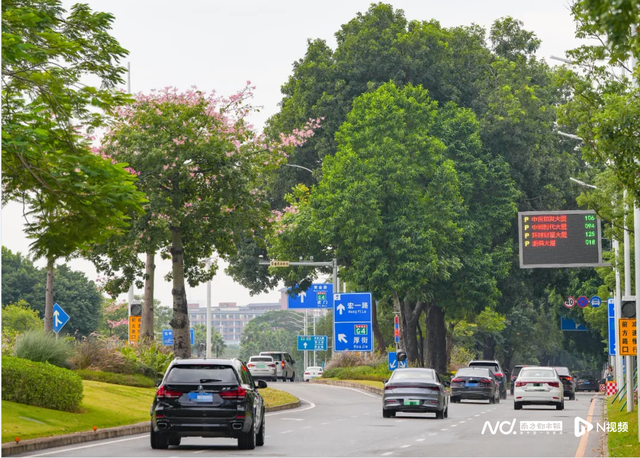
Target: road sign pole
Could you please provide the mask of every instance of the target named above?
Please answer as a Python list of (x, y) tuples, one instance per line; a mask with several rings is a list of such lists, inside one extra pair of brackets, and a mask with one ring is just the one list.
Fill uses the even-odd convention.
[[(308, 354), (307, 350), (304, 350), (304, 353), (303, 372), (307, 370), (308, 364)], [(303, 335), (307, 336), (307, 322), (308, 314), (307, 316), (308, 311), (309, 310), (305, 309), (304, 322), (304, 330)]]
[[(635, 239), (635, 264), (636, 316), (636, 321), (640, 320), (640, 237), (637, 230), (636, 232)], [(640, 226), (640, 202), (636, 200), (634, 203), (634, 224), (636, 228)], [(637, 38), (639, 30), (640, 24), (633, 24), (631, 27), (631, 35)], [(633, 71), (636, 67), (638, 63), (638, 58), (631, 52), (631, 63), (630, 67)], [(638, 87), (638, 83), (637, 79), (632, 77), (631, 82), (632, 86), (637, 89)], [(636, 350), (636, 358), (639, 368), (640, 366), (640, 360), (638, 357), (638, 353)], [(639, 401), (638, 415), (638, 419), (640, 422), (640, 403)], [(640, 428), (638, 434), (638, 439), (640, 442)]]
[(212, 335), (211, 324), (211, 279), (207, 283), (207, 302), (206, 321), (207, 319), (206, 328), (206, 357), (211, 358)]
[[(615, 358), (615, 374), (618, 390), (620, 390), (623, 384), (623, 358), (620, 351), (620, 339), (618, 322), (621, 317), (621, 300), (622, 296), (621, 289), (621, 281), (620, 270), (618, 266), (615, 271), (616, 279), (616, 287), (614, 303), (614, 320), (616, 353)], [(619, 241), (614, 239), (616, 260), (619, 260)]]
[[(316, 316), (314, 312), (313, 319), (313, 331), (314, 337), (316, 334)], [(313, 362), (314, 368), (316, 365), (316, 354), (315, 345), (314, 343)], [(314, 340), (315, 342), (315, 339)]]
[[(630, 240), (629, 231), (625, 229), (624, 232), (624, 256), (625, 292), (625, 296), (631, 296), (631, 270), (630, 247)], [(625, 356), (626, 378), (627, 387), (634, 387), (633, 380), (633, 358), (630, 356)], [(634, 389), (627, 389), (627, 412), (632, 412), (634, 409)], [(626, 201), (627, 199), (626, 189), (623, 194), (624, 206), (625, 210), (623, 214), (627, 215), (629, 211), (629, 207)], [(627, 224), (624, 225), (626, 229)]]

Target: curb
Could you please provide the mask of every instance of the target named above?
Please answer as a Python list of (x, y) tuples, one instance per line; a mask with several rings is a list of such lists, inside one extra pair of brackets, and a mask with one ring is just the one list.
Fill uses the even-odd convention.
[(383, 390), (379, 388), (361, 384), (336, 380), (324, 380), (316, 378), (310, 381), (310, 383), (322, 384), (329, 385), (360, 389), (366, 391), (382, 396), (383, 394)]
[[(95, 432), (91, 431), (48, 437), (24, 440), (17, 443), (9, 442), (2, 444), (2, 456), (11, 456), (29, 452), (81, 443), (101, 440), (125, 436), (148, 433), (150, 430), (150, 421), (129, 425), (102, 429)], [(265, 413), (298, 408), (301, 404), (300, 399), (299, 401), (281, 405), (269, 407), (265, 409)]]

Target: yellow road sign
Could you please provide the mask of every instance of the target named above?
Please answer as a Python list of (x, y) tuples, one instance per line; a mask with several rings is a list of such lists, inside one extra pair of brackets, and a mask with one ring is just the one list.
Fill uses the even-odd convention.
[(139, 341), (141, 325), (141, 316), (129, 316), (129, 342), (137, 342)]
[(271, 266), (269, 267), (289, 267), (289, 261), (283, 261), (272, 260), (269, 265)]
[(625, 356), (637, 356), (637, 327), (636, 318), (632, 319), (619, 319), (620, 351), (620, 355)]

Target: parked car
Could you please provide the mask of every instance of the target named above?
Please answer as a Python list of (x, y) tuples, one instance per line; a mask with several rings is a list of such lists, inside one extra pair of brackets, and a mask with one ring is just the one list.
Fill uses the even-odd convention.
[(528, 367), (525, 365), (517, 365), (513, 367), (510, 378), (510, 391), (512, 395), (514, 394), (515, 382), (519, 374), (519, 373), (523, 367)]
[(572, 375), (567, 367), (554, 367), (560, 378), (564, 387), (564, 396), (569, 398), (571, 400), (575, 400), (575, 390), (574, 381)]
[(309, 366), (304, 373), (303, 378), (304, 382), (309, 382), (312, 378), (322, 377), (323, 372), (323, 368), (319, 366)]
[(438, 419), (448, 418), (449, 397), (444, 384), (435, 370), (424, 368), (404, 368), (395, 370), (389, 380), (385, 382), (383, 397), (382, 413), (384, 418), (394, 417), (399, 412), (434, 412)]
[(150, 440), (152, 449), (166, 449), (170, 446), (179, 446), (182, 437), (216, 437), (237, 438), (239, 449), (254, 449), (256, 445), (264, 445), (265, 435), (265, 412), (263, 399), (256, 388), (267, 388), (266, 382), (262, 380), (255, 383), (249, 371), (243, 363), (236, 359), (175, 359), (170, 364), (159, 386), (151, 407), (151, 429)]
[(276, 351), (266, 351), (260, 353), (260, 356), (271, 356), (276, 363), (276, 375), (277, 379), (284, 381), (288, 380), (293, 382), (295, 378), (295, 371), (294, 366), (295, 362), (288, 353), (284, 352)]
[(599, 392), (599, 385), (598, 381), (594, 378), (585, 378), (579, 379), (576, 383), (575, 390), (576, 392), (583, 391), (590, 391)]
[(277, 374), (276, 363), (272, 356), (251, 356), (247, 363), (247, 367), (254, 379), (259, 379), (277, 381)]
[(471, 367), (488, 367), (493, 371), (494, 375), (498, 381), (500, 386), (500, 399), (507, 399), (507, 394), (506, 373), (502, 369), (498, 361), (484, 360), (477, 360), (475, 361), (471, 361), (468, 366)]
[(564, 394), (561, 380), (554, 368), (550, 367), (528, 366), (521, 369), (516, 382), (514, 393), (514, 410), (521, 410), (524, 405), (555, 405), (557, 410), (564, 410)]
[(464, 399), (475, 399), (488, 400), (490, 404), (499, 403), (500, 399), (500, 392), (499, 383), (491, 369), (487, 367), (470, 367), (459, 369), (451, 381), (451, 402), (456, 403)]

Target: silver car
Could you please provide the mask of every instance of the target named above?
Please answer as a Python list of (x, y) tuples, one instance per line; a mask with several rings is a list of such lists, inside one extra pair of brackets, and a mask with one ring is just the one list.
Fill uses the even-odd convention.
[(277, 374), (276, 363), (272, 356), (251, 356), (247, 364), (250, 373), (254, 379), (269, 380), (277, 381)]
[(431, 412), (436, 413), (436, 418), (441, 419), (448, 417), (449, 396), (445, 387), (435, 370), (424, 368), (404, 368), (395, 370), (389, 380), (385, 382), (383, 398), (383, 417), (387, 418), (394, 417), (397, 412), (414, 412), (418, 413)]

